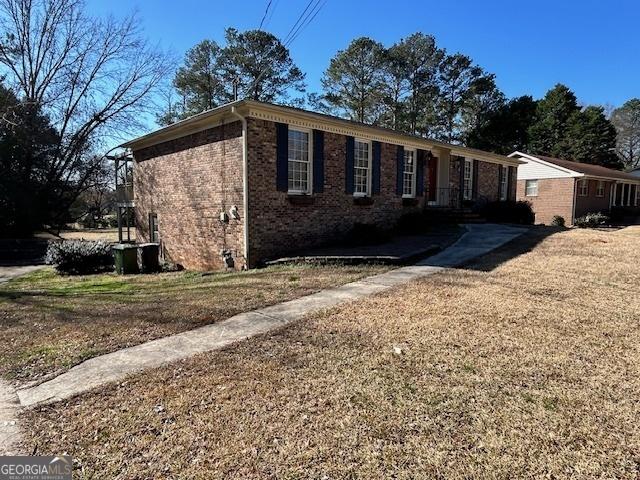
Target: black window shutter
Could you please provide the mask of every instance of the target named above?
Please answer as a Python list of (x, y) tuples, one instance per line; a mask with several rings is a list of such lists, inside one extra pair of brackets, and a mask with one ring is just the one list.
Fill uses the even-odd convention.
[(396, 179), (396, 195), (402, 195), (403, 191), (403, 185), (404, 163), (404, 146), (399, 145), (397, 149), (397, 158), (396, 162), (397, 166)]
[(424, 193), (424, 187), (425, 183), (424, 180), (425, 166), (425, 162), (426, 152), (423, 150), (418, 150), (417, 152), (416, 175), (417, 175), (416, 182), (416, 196), (422, 196)]
[(464, 174), (466, 159), (463, 157), (458, 157), (460, 169), (459, 174), (459, 198), (461, 205), (464, 200), (464, 191), (465, 187), (464, 182)]
[(476, 200), (478, 195), (478, 179), (479, 163), (478, 159), (473, 161), (472, 180), (472, 199)]
[(380, 175), (381, 171), (381, 144), (377, 141), (373, 141), (372, 144), (372, 194), (380, 194), (380, 187), (381, 179)]
[(514, 177), (514, 167), (509, 165), (508, 169), (507, 188), (507, 200), (514, 200), (514, 198), (512, 198), (511, 191), (511, 186), (512, 180)]
[(353, 194), (354, 190), (354, 156), (355, 142), (354, 137), (350, 136), (346, 136), (346, 145), (345, 168), (345, 190), (347, 194)]
[(324, 190), (324, 132), (319, 130), (313, 130), (313, 189), (314, 193), (322, 193)]
[[(498, 200), (501, 200), (501, 189), (502, 181), (503, 169), (502, 165), (498, 165)], [(508, 189), (507, 191), (507, 197), (508, 195)]]
[(277, 171), (276, 186), (278, 191), (288, 191), (288, 125), (283, 123), (276, 123), (276, 167)]

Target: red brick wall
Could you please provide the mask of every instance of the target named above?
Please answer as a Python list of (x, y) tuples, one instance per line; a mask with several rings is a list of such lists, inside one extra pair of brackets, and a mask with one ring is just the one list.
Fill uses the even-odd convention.
[(477, 172), (473, 172), (478, 176), (478, 190), (477, 195), (479, 200), (490, 202), (499, 200), (499, 173), (500, 165), (481, 161), (478, 164)]
[[(477, 172), (473, 173), (478, 176), (478, 189), (477, 194), (479, 199), (490, 202), (499, 200), (499, 170), (502, 165), (481, 161), (477, 161)], [(452, 157), (450, 163), (450, 179), (449, 184), (451, 188), (459, 192), (461, 187), (460, 183), (461, 169), (465, 158), (457, 157)], [(509, 199), (515, 199), (516, 193), (517, 171), (514, 167), (509, 184)]]
[(517, 199), (530, 202), (535, 213), (535, 223), (550, 224), (554, 216), (558, 215), (563, 217), (567, 225), (572, 223), (574, 188), (574, 178), (558, 178), (554, 179), (538, 179), (538, 196), (525, 196), (525, 180), (517, 180)]
[[(311, 204), (295, 204), (286, 193), (276, 190), (276, 143), (275, 122), (248, 118), (249, 136), (248, 166), (249, 184), (249, 259), (243, 257), (244, 234), (243, 229), (242, 140), (240, 122), (214, 128), (178, 139), (135, 151), (134, 189), (138, 240), (149, 240), (148, 216), (152, 212), (157, 214), (163, 250), (168, 259), (189, 269), (208, 270), (224, 268), (221, 250), (230, 250), (235, 260), (235, 267), (254, 266), (260, 261), (340, 238), (358, 222), (390, 229), (403, 214), (419, 210), (424, 206), (425, 196), (418, 197), (415, 205), (403, 205), (403, 200), (396, 192), (396, 145), (381, 143), (381, 192), (373, 196), (373, 205), (355, 205), (353, 195), (345, 193), (345, 162), (346, 136), (325, 132), (324, 191), (313, 193)], [(479, 194), (495, 199), (498, 191), (498, 165), (479, 162)], [(233, 204), (238, 208), (240, 217), (223, 223), (218, 219), (222, 210), (228, 213)], [(451, 170), (451, 186), (457, 186), (459, 174), (453, 173), (459, 163), (453, 160)], [(428, 171), (424, 168), (425, 184)]]
[(461, 175), (461, 170), (463, 163), (464, 159), (461, 157), (456, 157), (452, 156), (450, 159), (449, 178), (449, 188), (459, 192), (462, 186), (460, 181)]
[(249, 153), (248, 157), (249, 185), (249, 258), (252, 265), (257, 261), (287, 254), (305, 247), (321, 244), (340, 237), (350, 230), (356, 222), (378, 225), (383, 228), (391, 228), (402, 214), (418, 210), (424, 203), (424, 196), (418, 198), (418, 206), (403, 206), (401, 197), (396, 194), (396, 162), (397, 146), (381, 143), (381, 193), (373, 196), (373, 205), (355, 205), (353, 195), (345, 193), (345, 172), (346, 136), (324, 132), (324, 192), (312, 194), (313, 203), (308, 205), (293, 204), (289, 201), (287, 192), (276, 191), (276, 140), (275, 123), (251, 118), (247, 120), (249, 125)]
[(588, 195), (583, 197), (579, 195), (576, 198), (576, 210), (575, 212), (576, 218), (592, 212), (605, 212), (609, 211), (611, 187), (613, 182), (604, 182), (605, 189), (603, 197), (596, 197), (597, 184), (597, 180), (588, 180)]
[[(189, 269), (210, 270), (224, 268), (220, 250), (230, 250), (235, 259), (235, 268), (244, 266), (243, 242), (242, 130), (240, 121), (139, 150), (134, 152), (134, 195), (138, 241), (149, 241), (149, 212), (157, 213), (163, 251), (168, 259)], [(238, 207), (240, 220), (229, 219), (228, 223), (219, 222), (220, 211), (228, 211), (234, 205)]]

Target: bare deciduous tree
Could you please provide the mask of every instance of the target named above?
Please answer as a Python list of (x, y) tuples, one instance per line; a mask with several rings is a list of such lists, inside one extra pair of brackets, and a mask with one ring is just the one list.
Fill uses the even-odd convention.
[(619, 108), (614, 110), (611, 116), (611, 120), (615, 127), (617, 132), (617, 151), (618, 155), (627, 168), (635, 168), (640, 166), (640, 99), (635, 98), (628, 101)]
[(46, 114), (59, 134), (59, 141), (48, 170), (47, 181), (52, 194), (59, 198), (60, 214), (64, 213), (78, 195), (85, 189), (99, 163), (97, 153), (140, 128), (151, 112), (153, 95), (162, 85), (170, 70), (167, 56), (147, 43), (142, 36), (137, 17), (132, 15), (120, 20), (111, 17), (100, 19), (86, 15), (83, 0), (0, 0), (0, 67), (2, 73), (21, 101)]

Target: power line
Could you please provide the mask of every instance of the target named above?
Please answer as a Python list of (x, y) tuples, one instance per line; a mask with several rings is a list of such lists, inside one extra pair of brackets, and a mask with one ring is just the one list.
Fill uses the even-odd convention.
[(306, 12), (307, 12), (314, 0), (309, 0), (305, 8), (299, 16), (298, 18), (285, 37), (282, 41), (283, 44), (286, 44), (292, 33), (304, 16)]
[(272, 0), (268, 0), (268, 2), (264, 13), (260, 22), (259, 28), (257, 29), (261, 30), (264, 22), (266, 18), (272, 3)]
[[(309, 0), (309, 2), (287, 34), (284, 40), (281, 42), (285, 48), (288, 48), (299, 35), (306, 26), (308, 26), (326, 3), (327, 0)], [(247, 88), (243, 94), (245, 96), (255, 87), (270, 66), (271, 65), (266, 65), (261, 71), (252, 84)], [(266, 56), (268, 57), (274, 50), (278, 46), (275, 44), (271, 49)]]
[(308, 13), (303, 22), (293, 35), (289, 41), (285, 46), (291, 45), (298, 37), (301, 33), (314, 19), (326, 3), (327, 0), (325, 0), (321, 3), (319, 3), (323, 0), (318, 0), (310, 12)]
[(275, 0), (271, 9), (265, 22), (265, 29), (270, 22), (273, 17), (274, 13), (276, 10), (278, 6), (279, 0)]

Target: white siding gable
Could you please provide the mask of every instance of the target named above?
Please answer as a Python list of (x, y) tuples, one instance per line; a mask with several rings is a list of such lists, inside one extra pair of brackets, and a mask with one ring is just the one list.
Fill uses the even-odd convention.
[(527, 155), (520, 154), (518, 151), (508, 156), (526, 162), (518, 166), (517, 173), (517, 180), (541, 179), (562, 178), (582, 177), (583, 174), (559, 167)]

